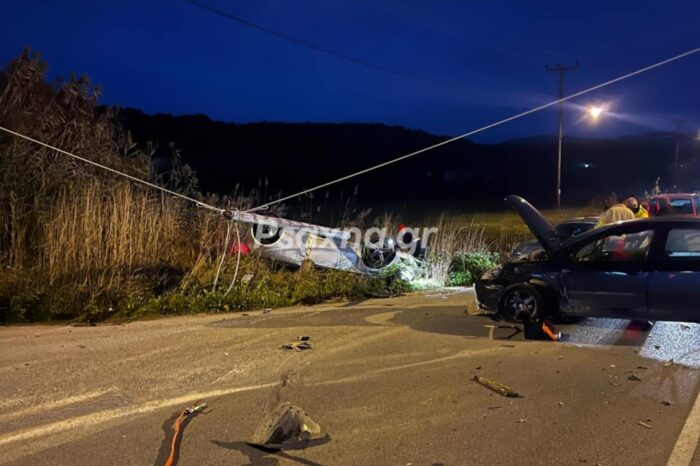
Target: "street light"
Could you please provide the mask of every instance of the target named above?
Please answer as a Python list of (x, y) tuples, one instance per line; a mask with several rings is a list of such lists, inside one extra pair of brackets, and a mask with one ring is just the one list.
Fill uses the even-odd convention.
[(593, 122), (597, 122), (598, 119), (604, 111), (604, 108), (601, 106), (591, 106), (588, 110), (590, 117)]

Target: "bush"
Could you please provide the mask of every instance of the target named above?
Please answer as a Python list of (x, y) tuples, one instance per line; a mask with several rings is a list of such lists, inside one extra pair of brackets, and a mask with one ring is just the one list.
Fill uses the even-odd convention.
[(500, 256), (497, 252), (482, 251), (478, 252), (463, 252), (455, 254), (450, 265), (450, 277), (448, 283), (451, 286), (469, 286), (473, 284), (477, 278), (487, 270), (498, 265)]

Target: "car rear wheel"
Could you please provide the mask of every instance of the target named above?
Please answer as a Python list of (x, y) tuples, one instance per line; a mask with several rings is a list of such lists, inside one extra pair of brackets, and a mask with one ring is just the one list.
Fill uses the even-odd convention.
[(501, 300), (500, 307), (500, 312), (503, 318), (510, 321), (525, 321), (532, 320), (540, 316), (542, 309), (542, 297), (540, 293), (534, 286), (526, 284), (520, 284), (512, 286), (506, 290)]

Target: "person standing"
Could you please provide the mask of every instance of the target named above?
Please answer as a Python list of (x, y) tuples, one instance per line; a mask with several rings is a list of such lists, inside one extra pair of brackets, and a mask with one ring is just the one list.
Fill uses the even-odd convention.
[(624, 221), (631, 220), (635, 219), (635, 215), (631, 209), (624, 204), (620, 203), (616, 203), (609, 208), (601, 215), (599, 220), (594, 227), (599, 227), (620, 221)]
[(635, 218), (648, 218), (649, 214), (647, 210), (641, 205), (635, 197), (629, 197), (625, 202), (625, 206), (630, 209), (633, 213)]

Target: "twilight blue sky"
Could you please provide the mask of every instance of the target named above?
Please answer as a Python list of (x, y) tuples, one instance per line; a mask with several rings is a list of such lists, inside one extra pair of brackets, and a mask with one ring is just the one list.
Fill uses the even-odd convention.
[[(103, 103), (141, 108), (148, 112), (205, 113), (215, 119), (237, 122), (267, 121), (377, 122), (400, 125), (445, 135), (458, 134), (556, 98), (557, 76), (544, 70), (545, 65), (580, 63), (580, 69), (566, 75), (566, 91), (573, 92), (700, 45), (700, 1), (498, 1), (330, 0), (278, 1), (197, 0), (210, 6), (316, 46), (416, 77), (410, 78), (358, 65), (281, 39), (204, 10), (182, 0), (60, 1), (35, 0), (30, 2), (3, 1), (0, 19), (0, 61), (7, 63), (27, 45), (40, 52), (49, 63), (51, 76), (66, 76), (72, 69), (104, 87)], [(614, 114), (594, 125), (580, 119), (582, 112), (575, 104), (567, 108), (566, 133), (596, 137), (670, 129), (673, 115), (690, 120), (689, 129), (700, 128), (700, 53), (684, 60), (577, 100), (578, 107), (594, 102), (610, 102)], [(555, 110), (547, 111), (490, 131), (472, 139), (487, 142), (556, 132)]]

